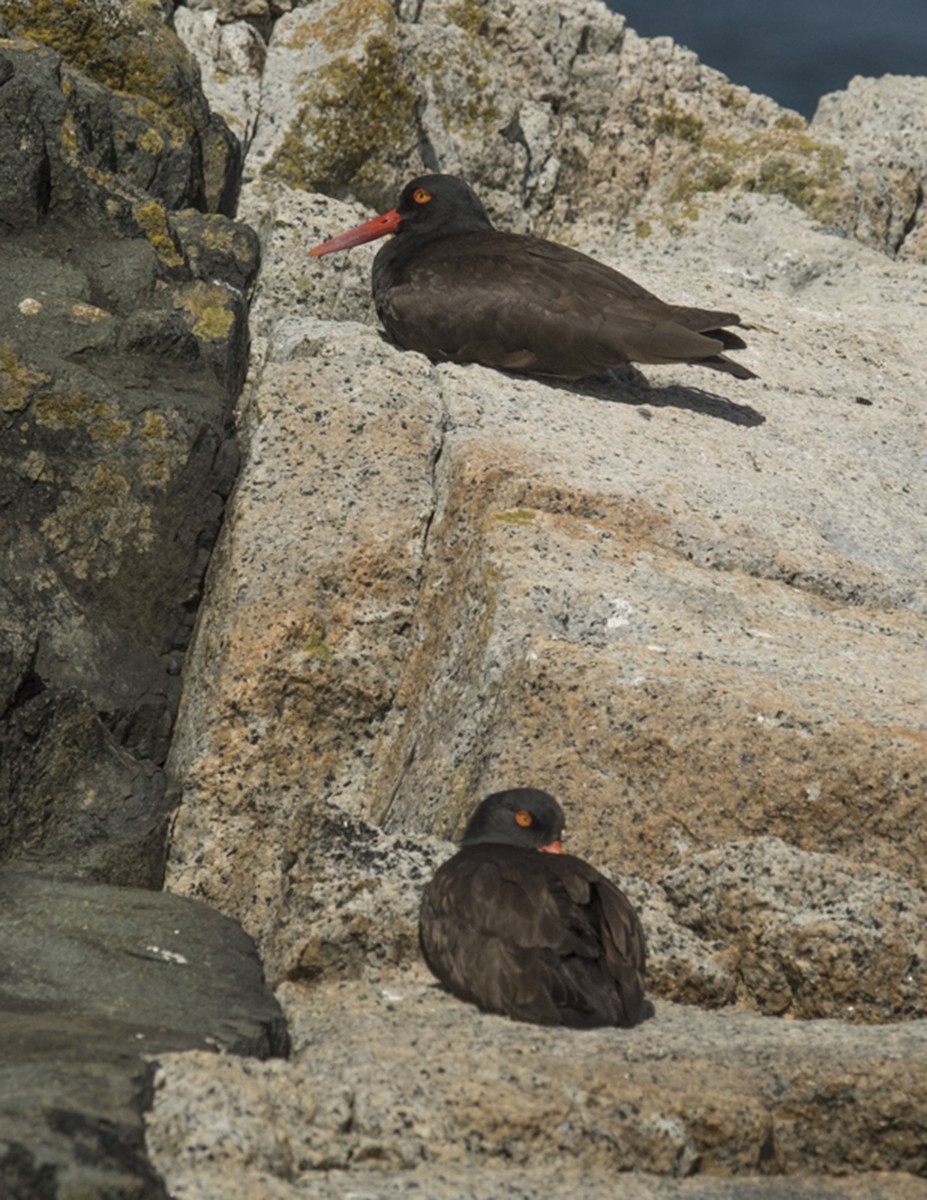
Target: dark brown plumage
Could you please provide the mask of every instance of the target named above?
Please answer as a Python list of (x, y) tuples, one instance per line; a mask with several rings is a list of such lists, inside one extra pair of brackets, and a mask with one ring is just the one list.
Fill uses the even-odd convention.
[(626, 363), (694, 363), (744, 379), (756, 377), (753, 372), (726, 357), (724, 351), (746, 348), (743, 340), (724, 326), (740, 324), (737, 314), (667, 304), (621, 273), (569, 247), (540, 239), (495, 230), (481, 202), (462, 178), (431, 174), (412, 181), (404, 189), (397, 208), (311, 249), (315, 257), (395, 233), (378, 253), (373, 267), (373, 293), (378, 314), (392, 340), (402, 347), (424, 353), (434, 361), (469, 362), (544, 377), (574, 380)]
[(535, 789), (516, 789), (491, 795), (477, 808), (464, 834), (460, 851), (440, 867), (425, 889), (420, 909), (420, 942), (427, 965), (448, 991), (486, 1011), (533, 1023), (579, 1027), (632, 1026), (642, 1018), (644, 1002), (645, 941), (638, 915), (625, 895), (586, 862), (558, 850), (565, 816), (553, 797)]

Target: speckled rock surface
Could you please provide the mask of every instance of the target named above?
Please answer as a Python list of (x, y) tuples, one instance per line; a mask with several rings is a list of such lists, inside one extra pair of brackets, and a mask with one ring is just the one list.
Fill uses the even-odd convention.
[[(251, 450), (224, 533), (173, 753), (185, 791), (172, 849), (171, 884), (242, 913), (257, 931), (288, 892), (283, 883), (254, 891), (241, 855), (281, 881), (320, 800), (394, 828), (450, 835), (478, 795), (516, 779), (549, 785), (565, 802), (573, 846), (606, 868), (654, 879), (670, 865), (721, 842), (766, 833), (896, 873), (920, 887), (917, 810), (927, 769), (923, 746), (923, 541), (918, 537), (919, 267), (898, 268), (872, 251), (822, 235), (781, 202), (752, 198), (732, 210), (719, 204), (684, 244), (654, 236), (646, 281), (659, 290), (699, 294), (688, 261), (732, 263), (724, 299), (781, 329), (753, 335), (749, 358), (763, 382), (708, 392), (695, 369), (654, 369), (650, 386), (635, 378), (570, 390), (465, 367), (441, 366), (392, 349), (371, 328), (292, 315), (275, 324), (279, 300), (258, 298), (256, 313), (268, 355), (250, 406)], [(780, 273), (770, 256), (762, 287), (745, 281), (771, 245), (788, 241), (796, 275)], [(278, 838), (252, 836), (269, 819), (257, 798), (287, 783), (272, 805)], [(323, 278), (320, 303), (353, 287), (350, 266), (337, 283)], [(264, 942), (275, 978), (290, 949)], [(283, 268), (267, 288), (288, 293)]]
[[(290, 984), (281, 993), (290, 1018), (295, 1050), (290, 1064), (241, 1062), (200, 1055), (171, 1056), (163, 1062), (147, 1134), (151, 1155), (178, 1197), (224, 1196), (326, 1197), (340, 1195), (517, 1196), (606, 1195), (609, 1184), (643, 1197), (806, 1195), (886, 1197), (924, 1194), (911, 1173), (923, 1170), (924, 1028), (916, 1023), (863, 1031), (837, 1022), (789, 1022), (730, 1012), (724, 1021), (696, 1009), (660, 1003), (653, 1018), (634, 1031), (543, 1030), (479, 1013), (432, 987), (419, 967), (400, 973), (382, 973), (376, 983), (330, 985), (307, 994)], [(847, 1169), (896, 1173), (862, 1182), (819, 1182), (820, 1192), (756, 1175), (804, 1174)], [(631, 1168), (664, 1177), (663, 1181), (624, 1175)], [(697, 1175), (689, 1188), (670, 1181)], [(724, 1184), (716, 1174), (744, 1177)]]
[(866, 869), (836, 856), (803, 852), (774, 837), (728, 843), (723, 848), (693, 857), (661, 878), (677, 920), (710, 942), (717, 939), (724, 945), (730, 971), (738, 981), (735, 996), (767, 1013), (804, 1017), (834, 1017), (868, 1022), (926, 1015), (927, 989), (925, 985), (927, 894), (894, 876)]
[(846, 155), (847, 169), (855, 183), (841, 207), (840, 224), (863, 242), (883, 248), (903, 259), (927, 262), (927, 217), (923, 202), (927, 166), (927, 78), (888, 75), (878, 79), (852, 78), (846, 90), (821, 97), (810, 131), (823, 140), (839, 143)]
[[(646, 197), (648, 215), (668, 204), (681, 212), (700, 196), (727, 186), (785, 193), (811, 207), (828, 204), (844, 187), (835, 153), (807, 136), (803, 119), (736, 85), (668, 39), (645, 40), (626, 28), (624, 19), (597, 3), (461, 3), (445, 0), (395, 4), (320, 0), (282, 15), (269, 38), (260, 116), (245, 177), (251, 181), (260, 174), (291, 186), (383, 204), (407, 177), (436, 168), (474, 178), (509, 224), (520, 228), (558, 226), (580, 214), (620, 219)], [(221, 108), (222, 92), (212, 93)]]
[[(781, 200), (758, 197), (714, 204), (681, 242), (667, 229), (613, 247), (614, 258), (657, 291), (696, 300), (710, 277), (714, 302), (731, 304), (768, 327), (749, 336), (758, 386), (710, 383), (694, 369), (658, 369), (568, 390), (455, 365), (437, 367), (387, 346), (372, 325), (307, 313), (364, 314), (370, 250), (323, 269), (301, 257), (308, 244), (356, 219), (358, 210), (278, 192), (263, 213), (268, 273), (254, 305), (259, 364), (244, 415), (249, 451), (214, 564), (171, 763), (182, 788), (169, 866), (170, 885), (235, 913), (258, 935), (272, 979), (299, 981), (284, 988), (294, 1031), (303, 1030), (316, 1091), (294, 1067), (275, 1067), (273, 1083), (217, 1080), (181, 1058), (166, 1064), (148, 1135), (153, 1155), (181, 1196), (235, 1195), (235, 1162), (255, 1164), (245, 1186), (267, 1196), (398, 1195), (415, 1184), (431, 1197), (548, 1194), (519, 1147), (551, 1136), (581, 1139), (555, 1151), (560, 1195), (609, 1195), (611, 1153), (646, 1196), (711, 1196), (715, 1172), (742, 1171), (741, 1196), (785, 1195), (763, 1171), (783, 1170), (811, 1195), (888, 1197), (923, 1190), (917, 1091), (923, 1021), (877, 1026), (747, 1018), (732, 1000), (881, 1021), (906, 985), (921, 990), (898, 940), (891, 954), (853, 923), (863, 907), (821, 917), (820, 888), (830, 878), (851, 889), (890, 877), (900, 901), (922, 888), (919, 808), (924, 794), (924, 545), (918, 537), (922, 270), (820, 232)], [(462, 1032), (481, 1016), (430, 991), (397, 1018), (409, 1040), (350, 1008), (368, 987), (403, 990), (388, 974), (413, 960), (416, 895), (441, 846), (422, 837), (454, 833), (477, 795), (516, 781), (551, 787), (565, 803), (570, 848), (617, 876), (640, 905), (651, 940), (656, 1020), (637, 1031), (662, 1065), (632, 1070), (642, 1124), (628, 1134), (618, 1096), (601, 1119), (591, 1099), (618, 1086), (611, 1060), (598, 1050), (561, 1103), (550, 1075), (504, 1067), (510, 1026), (490, 1024), (478, 1051)], [(722, 886), (725, 846), (772, 835), (819, 859), (782, 860), (789, 902), (771, 917), (759, 851), (740, 890)], [(224, 1129), (241, 1094), (244, 1147), (197, 1150), (183, 1130), (198, 1122)], [(838, 946), (863, 950), (874, 1002), (860, 1007)], [(420, 1053), (464, 1090), (453, 1100), (421, 1083)], [(425, 996), (446, 1005), (448, 1026), (430, 1041)], [(703, 857), (721, 854), (716, 883), (695, 885)], [(676, 1013), (683, 1045), (667, 1050), (664, 1013)], [(731, 1051), (724, 1064), (703, 1058), (707, 1038)], [(661, 885), (689, 866), (691, 883), (668, 894)], [(713, 1182), (651, 1178), (697, 1170)], [(672, 1008), (661, 996), (711, 1008)], [(787, 996), (775, 973), (792, 969)], [(471, 1062), (493, 1064), (474, 1081)]]
[[(549, 785), (565, 802), (573, 847), (605, 868), (655, 889), (665, 871), (721, 844), (768, 833), (922, 887), (917, 811), (924, 792), (924, 541), (918, 536), (923, 272), (823, 231), (779, 196), (721, 194), (686, 225), (610, 226), (588, 190), (563, 235), (631, 271), (661, 295), (736, 308), (757, 325), (744, 358), (762, 377), (756, 385), (709, 379), (693, 368), (659, 369), (570, 389), (427, 361), (386, 346), (371, 324), (367, 270), (375, 248), (313, 264), (304, 254), (314, 241), (358, 219), (364, 209), (290, 190), (267, 177), (245, 187), (243, 211), (261, 232), (266, 263), (252, 313), (257, 357), (243, 416), (249, 452), (216, 561), (171, 762), (182, 791), (170, 866), (171, 885), (238, 913), (259, 937), (274, 979), (311, 973), (322, 951), (307, 914), (331, 931), (313, 888), (311, 837), (331, 805), (396, 832), (451, 834), (481, 793), (515, 780)], [(703, 955), (651, 890), (658, 933), (690, 965), (677, 992), (664, 955), (654, 980), (670, 994), (717, 1004), (736, 994), (726, 947)], [(484, 170), (486, 197), (501, 224), (517, 207), (540, 213), (520, 184), (499, 198), (500, 175)], [(293, 25), (325, 14), (303, 10), (279, 28), (281, 53), (295, 54)], [(673, 73), (689, 60), (664, 46), (644, 49)], [(813, 880), (800, 893), (812, 906)], [(286, 123), (282, 97), (273, 118)]]
[(246, 152), (253, 137), (261, 102), (261, 78), (266, 60), (266, 43), (255, 25), (255, 2), (251, 0), (251, 12), (240, 15), (252, 19), (222, 20), (216, 10), (200, 8), (194, 4), (178, 7), (174, 13), (174, 26), (178, 36), (199, 65), (204, 75), (204, 86), (214, 112), (223, 117)]

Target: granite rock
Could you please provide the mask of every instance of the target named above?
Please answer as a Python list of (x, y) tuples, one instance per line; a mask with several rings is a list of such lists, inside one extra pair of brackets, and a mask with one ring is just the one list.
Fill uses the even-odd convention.
[(927, 262), (927, 216), (922, 199), (927, 178), (927, 78), (886, 75), (879, 79), (854, 77), (844, 91), (822, 96), (810, 128), (815, 136), (840, 144), (854, 185), (841, 207), (838, 223), (860, 240), (902, 258)]
[[(266, 44), (257, 27), (255, 15), (241, 14), (241, 19), (224, 18), (215, 9), (202, 9), (192, 4), (177, 9), (174, 15), (174, 27), (178, 36), (199, 65), (202, 73), (203, 90), (213, 111), (222, 117), (239, 141), (244, 153), (250, 145), (260, 110), (261, 81), (266, 59)], [(260, 6), (253, 3), (249, 7), (253, 10)]]
[[(421, 1193), (440, 1200), (470, 1196), (611, 1196), (620, 1178), (621, 1195), (653, 1197), (879, 1197), (922, 1195), (924, 1030), (915, 1023), (863, 1030), (834, 1021), (794, 1022), (730, 1011), (724, 1020), (696, 1008), (659, 1002), (656, 1016), (633, 1031), (542, 1029), (479, 1013), (432, 986), (419, 966), (366, 983), (331, 983), (306, 994), (293, 983), (280, 991), (294, 1038), (290, 1063), (261, 1063), (188, 1053), (163, 1059), (146, 1133), (153, 1160), (178, 1196), (272, 1197), (293, 1200), (355, 1193), (388, 1197)], [(863, 1179), (825, 1177), (848, 1169), (874, 1172)]]
[(729, 842), (723, 848), (695, 856), (661, 878), (676, 919), (709, 942), (721, 942), (727, 950), (730, 971), (737, 980), (736, 998), (767, 1013), (807, 1018), (828, 1017), (875, 1022), (925, 1016), (927, 947), (924, 942), (927, 895), (903, 880), (830, 855), (803, 852), (775, 837)]
[[(290, 12), (270, 32), (263, 95), (238, 212), (260, 233), (263, 266), (252, 300), (253, 367), (240, 410), (244, 463), (215, 554), (171, 754), (177, 807), (167, 884), (237, 915), (257, 939), (289, 1015), (297, 1055), (290, 1064), (217, 1064), (185, 1055), (163, 1063), (147, 1137), (152, 1154), (179, 1196), (512, 1195), (557, 1195), (612, 1196), (616, 1167), (628, 1196), (915, 1196), (923, 1189), (917, 1090), (923, 1060), (918, 922), (923, 892), (925, 608), (922, 484), (923, 268), (878, 239), (841, 237), (861, 192), (845, 143), (729, 83), (671, 41), (643, 42), (597, 5), (345, 5), (327, 1)], [(743, 359), (761, 378), (746, 385), (685, 367), (646, 368), (563, 388), (402, 353), (382, 340), (369, 299), (370, 246), (314, 263), (307, 248), (392, 203), (407, 177), (434, 168), (466, 174), (501, 227), (542, 232), (606, 259), (667, 299), (739, 311), (750, 327)], [(433, 989), (416, 961), (415, 920), (420, 886), (483, 793), (520, 782), (550, 788), (565, 805), (568, 846), (620, 882), (641, 909), (649, 940), (654, 1019), (603, 1046), (486, 1017)]]
[[(921, 123), (896, 128), (920, 81), (857, 86), (814, 126), (729, 82), (667, 39), (642, 40), (599, 4), (517, 0), (276, 3), (27, 5), (7, 0), (0, 83), (10, 120), (0, 138), (9, 345), (2, 348), (6, 512), (12, 515), (0, 615), (0, 684), (6, 701), (0, 799), (8, 856), (118, 882), (159, 882), (168, 808), (175, 806), (167, 883), (245, 923), (286, 1006), (297, 1055), (291, 1064), (162, 1051), (202, 1045), (203, 1027), (182, 1018), (149, 1046), (162, 1061), (144, 1152), (137, 1112), (152, 1096), (137, 1045), (118, 1061), (119, 1096), (100, 1101), (115, 1031), (95, 1007), (85, 1110), (17, 1125), (0, 1177), (7, 1190), (206, 1196), (521, 1195), (612, 1196), (616, 1168), (628, 1197), (911, 1197), (924, 1191), (922, 962), (925, 630), (923, 269), (916, 205)], [(748, 324), (750, 384), (683, 367), (631, 370), (568, 388), (428, 361), (385, 344), (370, 309), (370, 247), (315, 263), (307, 247), (394, 200), (400, 184), (425, 168), (467, 174), (501, 226), (553, 236), (612, 262), (667, 299), (739, 310)], [(654, 1017), (626, 1036), (542, 1031), (487, 1017), (436, 990), (416, 958), (418, 890), (482, 793), (514, 782), (548, 786), (567, 808), (569, 846), (621, 882), (641, 908), (649, 938)], [(51, 1081), (28, 1111), (44, 1115), (87, 1025), (81, 989), (33, 1037)], [(122, 969), (136, 983), (163, 969), (108, 926), (98, 976)], [(231, 412), (245, 374), (251, 292), (249, 376), (236, 413), (243, 465), (204, 588), (201, 580), (235, 470)], [(48, 971), (18, 955), (27, 989), (63, 981), (76, 932), (57, 941)], [(211, 915), (195, 948), (206, 960), (236, 928)], [(202, 96), (193, 51), (212, 101), (248, 145), (248, 160)], [(49, 926), (80, 886), (51, 884)], [(175, 1017), (184, 987), (152, 988), (152, 998)]]

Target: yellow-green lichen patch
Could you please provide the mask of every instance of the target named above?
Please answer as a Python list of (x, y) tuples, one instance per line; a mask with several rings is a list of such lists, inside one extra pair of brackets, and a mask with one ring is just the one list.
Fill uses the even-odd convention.
[(180, 303), (186, 314), (192, 332), (202, 342), (220, 341), (228, 337), (234, 325), (235, 314), (231, 306), (229, 292), (221, 287), (200, 282), (185, 290)]
[[(190, 139), (194, 132), (192, 125), (188, 122), (169, 120), (164, 119), (166, 110), (161, 108), (156, 101), (143, 97), (127, 96), (124, 101), (127, 112), (149, 126), (160, 126), (164, 135), (162, 147), (166, 144), (175, 149), (179, 149)], [(144, 148), (139, 138), (139, 146), (152, 154), (153, 141), (148, 137)]]
[(184, 259), (178, 252), (169, 229), (166, 210), (155, 201), (134, 205), (133, 212), (137, 222), (162, 263), (167, 266), (174, 267), (183, 265)]
[(719, 101), (723, 107), (733, 112), (738, 112), (746, 108), (749, 99), (750, 93), (746, 87), (730, 84), (720, 90)]
[(143, 550), (150, 547), (152, 536), (150, 509), (133, 497), (126, 477), (108, 463), (98, 463), (94, 468), (75, 480), (75, 487), (64, 493), (57, 509), (41, 524), (41, 531), (55, 551), (67, 559), (71, 571), (79, 578), (112, 576), (119, 568), (118, 556), (131, 536)]
[(163, 135), (156, 128), (150, 127), (142, 134), (138, 141), (140, 148), (154, 157), (158, 156), (165, 150), (165, 143)]
[(32, 410), (39, 425), (53, 430), (84, 429), (91, 438), (113, 442), (122, 442), (131, 432), (131, 425), (120, 416), (120, 410), (115, 403), (91, 396), (84, 391), (65, 392), (52, 392), (36, 398)]
[(345, 0), (345, 2), (331, 7), (324, 16), (312, 21), (304, 21), (290, 32), (283, 44), (291, 49), (299, 51), (317, 42), (329, 54), (348, 51), (360, 42), (364, 33), (378, 30), (384, 33), (392, 33), (396, 27), (397, 21), (392, 5), (385, 0)]
[(654, 119), (654, 127), (657, 133), (663, 136), (668, 136), (697, 145), (701, 144), (705, 135), (706, 122), (694, 114), (681, 109), (675, 97), (670, 95)]
[(783, 112), (774, 123), (774, 128), (783, 130), (800, 132), (807, 130), (807, 121), (800, 114)]
[(464, 64), (466, 71), (464, 79), (465, 87), (463, 98), (446, 92), (439, 98), (439, 107), (444, 123), (450, 132), (472, 137), (480, 137), (489, 135), (502, 115), (490, 87), (490, 74), (472, 61)]
[(472, 36), (479, 36), (484, 28), (487, 20), (487, 13), (486, 6), (478, 0), (454, 0), (446, 7), (446, 13), (448, 20)]
[(477, 644), (486, 646), (492, 633), (499, 602), (499, 589), (504, 574), (500, 563), (489, 561), (483, 566), (480, 577), (481, 587), (481, 598), (483, 602), (483, 610), (478, 623), (477, 632)]
[(499, 513), (494, 517), (497, 521), (515, 525), (525, 526), (530, 525), (536, 520), (538, 514), (535, 510), (525, 509), (518, 509)]
[(166, 439), (170, 436), (170, 430), (165, 416), (161, 413), (147, 411), (144, 415), (139, 433), (139, 437), (144, 440), (155, 440), (160, 441)]
[(333, 660), (334, 652), (331, 647), (325, 640), (321, 631), (313, 629), (303, 641), (301, 647), (303, 654), (310, 658), (327, 662)]
[(367, 40), (364, 56), (359, 62), (340, 56), (320, 69), (303, 95), (303, 107), (266, 170), (282, 177), (293, 186), (336, 194), (377, 192), (386, 162), (398, 155), (414, 134), (415, 92), (395, 46), (378, 35)]
[(62, 122), (59, 133), (59, 142), (63, 160), (69, 165), (73, 167), (77, 166), (80, 160), (80, 143), (74, 118), (71, 113), (66, 113)]
[(32, 365), (21, 361), (12, 342), (5, 338), (0, 344), (0, 411), (9, 412), (19, 411), (27, 406), (37, 385), (48, 382), (52, 376), (40, 371)]
[[(239, 224), (217, 214), (197, 214), (196, 235), (198, 241), (204, 249), (231, 254), (241, 261), (247, 260), (252, 252), (252, 245), (247, 234)], [(175, 219), (175, 223), (183, 225)]]
[(39, 451), (33, 450), (28, 453), (22, 463), (20, 471), (22, 477), (34, 483), (53, 481), (56, 477), (48, 462), (46, 455)]
[(838, 147), (815, 141), (792, 121), (786, 120), (773, 127), (744, 138), (702, 138), (698, 153), (683, 169), (669, 198), (670, 207), (691, 209), (700, 194), (732, 189), (781, 195), (819, 220), (826, 220), (836, 208), (841, 192), (843, 153)]
[(417, 65), (416, 75), (428, 78), (431, 82), (442, 122), (449, 132), (464, 137), (486, 137), (494, 131), (502, 115), (492, 83), (491, 61), (493, 57), (492, 47), (481, 34), (486, 18), (485, 8), (474, 0), (463, 0), (448, 6), (447, 17), (459, 32), (448, 30), (448, 51), (424, 53)]
[(165, 485), (170, 480), (172, 460), (176, 453), (168, 421), (162, 413), (148, 411), (144, 415), (138, 435), (143, 454), (139, 468), (139, 474), (144, 483), (150, 486)]

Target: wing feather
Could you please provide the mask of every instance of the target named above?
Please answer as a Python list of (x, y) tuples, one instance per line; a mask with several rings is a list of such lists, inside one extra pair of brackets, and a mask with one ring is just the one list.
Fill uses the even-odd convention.
[(423, 894), (420, 933), (423, 954), (432, 972), (450, 991), (488, 1011), (538, 1023), (580, 1026), (635, 1024), (642, 1016), (645, 945), (639, 919), (625, 896), (589, 865), (571, 856), (540, 855), (536, 851), (482, 844), (461, 851), (439, 869)]
[[(565, 378), (579, 378), (629, 361), (658, 363), (720, 359), (722, 350), (744, 347), (739, 338), (721, 327), (739, 322), (736, 314), (668, 305), (621, 273), (570, 248), (541, 240), (494, 231), (443, 239), (402, 267), (388, 289), (374, 287), (379, 315), (391, 337), (402, 346), (423, 352), (433, 359), (468, 362)], [(725, 361), (721, 369), (747, 370)], [(453, 304), (448, 303), (449, 280), (453, 282)]]

